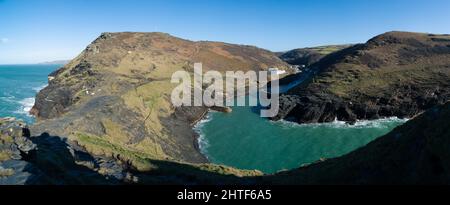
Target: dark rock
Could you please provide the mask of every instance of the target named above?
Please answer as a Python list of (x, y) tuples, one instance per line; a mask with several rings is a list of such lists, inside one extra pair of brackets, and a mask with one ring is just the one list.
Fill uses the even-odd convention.
[(226, 113), (230, 113), (232, 112), (232, 108), (228, 107), (214, 106), (208, 108), (211, 108), (209, 109), (216, 111)]
[(0, 185), (24, 185), (28, 183), (30, 181), (34, 181), (38, 180), (39, 177), (27, 171), (27, 170), (31, 164), (25, 161), (19, 160), (6, 160), (8, 161), (0, 162)]
[[(125, 169), (119, 164), (112, 159), (97, 157), (93, 157), (80, 148), (68, 143), (62, 138), (45, 134), (38, 136), (31, 136), (26, 124), (13, 118), (0, 119), (0, 152), (2, 156), (0, 159), (0, 184), (16, 185), (17, 184), (115, 184), (124, 179), (125, 173)], [(88, 162), (96, 165), (90, 168), (85, 165)], [(97, 170), (110, 170), (100, 175)], [(111, 176), (110, 180), (107, 176)], [(86, 162), (80, 163), (80, 161)]]
[(57, 117), (66, 112), (66, 108), (73, 104), (73, 99), (72, 97), (73, 91), (65, 87), (61, 87), (55, 84), (51, 84), (45, 88), (38, 93), (35, 104), (31, 110), (30, 113), (35, 116), (39, 118), (45, 119)]

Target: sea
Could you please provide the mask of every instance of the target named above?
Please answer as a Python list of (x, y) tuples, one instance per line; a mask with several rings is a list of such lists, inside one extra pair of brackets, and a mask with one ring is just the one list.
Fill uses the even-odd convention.
[[(322, 160), (339, 157), (357, 149), (386, 134), (401, 124), (405, 123), (408, 119), (400, 119), (395, 117), (368, 121), (362, 120), (352, 124), (336, 120), (329, 123), (301, 124), (285, 121), (272, 121), (261, 117), (257, 108), (248, 106), (234, 106), (232, 113), (211, 112), (194, 127), (199, 136), (198, 141), (200, 150), (212, 163), (231, 166), (242, 169), (257, 170), (270, 174), (303, 166)], [(286, 92), (289, 88), (281, 88)], [(252, 96), (245, 96), (246, 100)]]
[(34, 123), (34, 118), (29, 113), (35, 101), (36, 94), (47, 85), (48, 80), (47, 76), (53, 71), (62, 66), (63, 65), (0, 65), (0, 117), (13, 117), (24, 121), (29, 124)]

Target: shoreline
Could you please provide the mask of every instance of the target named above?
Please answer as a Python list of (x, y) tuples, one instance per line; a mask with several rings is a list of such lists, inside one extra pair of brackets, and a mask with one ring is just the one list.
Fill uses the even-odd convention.
[[(194, 148), (206, 161), (206, 163), (212, 163), (207, 155), (203, 153), (202, 149), (200, 148), (200, 144), (201, 134), (196, 128), (203, 120), (207, 119), (208, 114), (210, 114), (211, 110), (210, 108), (206, 108), (204, 112), (195, 120), (190, 124), (192, 130), (194, 134), (193, 133)], [(247, 87), (246, 86), (245, 91), (246, 91), (244, 95), (236, 96), (235, 99), (236, 101), (236, 98), (249, 95), (249, 88)], [(280, 86), (288, 85), (296, 80), (290, 80), (287, 82), (283, 82)], [(291, 76), (294, 76), (298, 78), (295, 74)], [(268, 85), (270, 85), (270, 82), (268, 82)], [(228, 106), (226, 107), (230, 107), (232, 106)]]
[[(390, 124), (388, 123), (399, 123), (399, 126), (408, 122), (411, 118), (404, 119), (396, 117), (387, 117), (371, 120), (359, 120), (354, 124), (350, 124), (346, 122), (336, 120), (332, 122), (326, 123), (317, 123), (301, 124), (284, 120), (276, 121), (268, 120), (274, 123), (273, 126), (287, 126), (293, 129), (306, 127), (315, 128), (322, 126), (333, 129), (380, 129), (384, 128)], [(205, 144), (208, 144), (207, 136), (203, 134), (201, 130), (203, 123), (207, 123), (211, 120), (208, 115), (215, 111), (208, 109), (192, 124), (192, 129), (194, 133), (194, 147), (197, 152), (206, 159), (206, 163), (215, 163), (209, 158), (208, 152), (205, 148)], [(235, 167), (231, 165), (225, 165), (233, 167)]]
[(211, 162), (208, 157), (202, 151), (200, 147), (200, 142), (201, 134), (196, 130), (196, 126), (203, 120), (206, 118), (209, 113), (210, 110), (209, 109), (205, 109), (205, 111), (190, 125), (193, 132), (193, 141), (194, 149), (203, 157), (205, 161), (204, 163), (211, 163)]

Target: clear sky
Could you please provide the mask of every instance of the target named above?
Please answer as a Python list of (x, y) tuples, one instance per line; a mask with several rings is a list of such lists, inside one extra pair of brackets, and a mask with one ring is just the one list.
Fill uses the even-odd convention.
[(210, 40), (253, 45), (275, 51), (281, 51), (295, 48), (320, 45), (364, 42), (375, 35), (394, 30), (440, 33), (450, 33), (450, 1), (446, 0), (299, 0), (159, 0), (58, 0), (0, 0), (0, 64), (29, 63), (57, 60), (72, 59), (102, 32), (135, 31), (158, 31), (193, 40)]

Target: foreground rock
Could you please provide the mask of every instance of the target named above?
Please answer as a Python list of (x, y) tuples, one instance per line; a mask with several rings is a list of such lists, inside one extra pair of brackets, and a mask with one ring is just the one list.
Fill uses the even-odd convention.
[[(7, 185), (15, 185), (20, 184), (25, 185), (48, 184), (118, 184), (120, 179), (125, 183), (123, 174), (124, 170), (122, 166), (111, 169), (112, 172), (100, 174), (100, 170), (104, 170), (110, 165), (101, 162), (108, 159), (105, 158), (95, 158), (88, 154), (83, 150), (76, 150), (73, 145), (56, 136), (50, 136), (45, 133), (36, 137), (31, 137), (29, 129), (24, 123), (13, 118), (0, 119), (0, 131), (1, 135), (0, 142), (0, 184)], [(114, 160), (110, 159), (110, 164), (118, 164)]]
[(29, 180), (33, 180), (34, 175), (24, 169), (30, 166), (30, 164), (23, 160), (23, 155), (27, 155), (31, 151), (35, 149), (36, 145), (31, 142), (27, 137), (29, 137), (26, 126), (23, 122), (17, 121), (13, 118), (5, 118), (0, 120), (0, 184), (25, 184)]
[(365, 44), (358, 45), (330, 54), (311, 66), (319, 73), (290, 91), (280, 99), (280, 113), (274, 120), (287, 119), (301, 123), (328, 122), (334, 121), (335, 119), (352, 122), (358, 119), (375, 119), (394, 116), (402, 118), (410, 118), (432, 107), (443, 103), (450, 99), (450, 35), (439, 35), (401, 32), (391, 32), (376, 37), (370, 40)]

